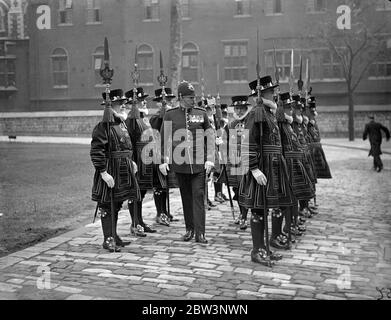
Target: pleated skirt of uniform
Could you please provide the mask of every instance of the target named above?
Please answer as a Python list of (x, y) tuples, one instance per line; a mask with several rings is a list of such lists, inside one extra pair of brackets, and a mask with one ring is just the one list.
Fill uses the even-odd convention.
[(329, 166), (326, 159), (321, 143), (315, 142), (317, 143), (311, 143), (310, 148), (313, 161), (316, 174), (316, 177), (320, 179), (330, 179), (332, 178)]
[(93, 179), (92, 200), (103, 204), (110, 203), (111, 199), (110, 194), (111, 189), (114, 193), (114, 200), (117, 202), (122, 202), (128, 200), (139, 200), (141, 197), (138, 182), (133, 172), (132, 165), (130, 157), (123, 157), (120, 152), (114, 152), (112, 162), (113, 164), (108, 167), (107, 172), (114, 178), (115, 184), (114, 188), (110, 189), (101, 177), (100, 172), (96, 171)]
[(284, 155), (287, 165), (288, 172), (293, 192), (297, 200), (309, 200), (315, 196), (315, 192), (314, 185), (311, 180), (303, 163), (304, 159), (304, 153), (299, 151), (285, 151)]
[[(266, 208), (274, 208), (292, 206), (296, 201), (289, 179), (286, 162), (281, 153), (281, 147), (275, 146), (267, 146), (265, 145), (263, 149), (263, 154), (262, 158), (263, 166), (263, 172), (267, 178), (266, 191)], [(250, 170), (242, 178), (239, 187), (239, 204), (246, 208), (263, 209), (264, 205), (263, 190), (266, 186), (259, 185), (254, 178)]]

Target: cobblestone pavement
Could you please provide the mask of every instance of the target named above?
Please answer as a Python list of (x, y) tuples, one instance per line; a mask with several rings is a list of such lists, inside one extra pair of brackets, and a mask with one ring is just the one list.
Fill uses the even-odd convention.
[[(180, 199), (176, 189), (171, 196), (171, 209), (180, 220), (169, 227), (157, 226), (158, 232), (143, 238), (129, 237), (130, 216), (125, 210), (120, 213), (119, 232), (122, 238), (132, 240), (132, 244), (118, 253), (109, 253), (101, 248), (102, 239), (99, 221), (89, 225), (38, 244), (0, 259), (0, 299), (226, 299), (376, 299), (380, 297), (379, 288), (391, 288), (391, 216), (390, 207), (391, 155), (383, 155), (385, 170), (380, 174), (371, 170), (372, 158), (367, 158), (368, 151), (356, 150), (328, 146), (324, 148), (334, 178), (330, 180), (320, 180), (317, 187), (317, 199), (320, 213), (308, 221), (306, 234), (302, 236), (290, 251), (281, 252), (284, 258), (271, 269), (251, 262), (249, 254), (252, 246), (250, 230), (241, 231), (232, 222), (232, 217), (228, 205), (222, 204), (207, 213), (207, 233), (208, 245), (201, 245), (192, 241), (187, 243), (179, 240), (184, 231)], [(155, 211), (153, 202), (144, 203), (145, 220), (153, 223)]]

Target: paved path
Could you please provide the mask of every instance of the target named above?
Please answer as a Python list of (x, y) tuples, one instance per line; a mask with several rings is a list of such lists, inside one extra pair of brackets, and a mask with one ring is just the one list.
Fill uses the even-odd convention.
[[(205, 246), (192, 242), (186, 243), (179, 240), (184, 231), (180, 200), (176, 189), (171, 196), (171, 207), (180, 221), (173, 223), (171, 227), (157, 226), (158, 233), (137, 239), (129, 236), (130, 217), (126, 211), (120, 212), (119, 235), (132, 240), (132, 244), (118, 253), (109, 254), (101, 248), (102, 236), (99, 222), (56, 237), (0, 259), (0, 299), (208, 299), (376, 299), (381, 296), (377, 288), (391, 288), (391, 216), (390, 207), (391, 155), (383, 155), (385, 170), (380, 174), (371, 170), (372, 158), (367, 158), (367, 151), (334, 147), (324, 147), (334, 179), (320, 181), (317, 187), (317, 200), (320, 205), (319, 215), (309, 220), (306, 233), (295, 245), (292, 250), (282, 252), (284, 258), (271, 269), (250, 262), (249, 254), (252, 246), (250, 230), (242, 231), (233, 225), (229, 207), (224, 204), (207, 213), (207, 237), (210, 243)], [(144, 205), (146, 220), (152, 222), (155, 210), (152, 201)]]

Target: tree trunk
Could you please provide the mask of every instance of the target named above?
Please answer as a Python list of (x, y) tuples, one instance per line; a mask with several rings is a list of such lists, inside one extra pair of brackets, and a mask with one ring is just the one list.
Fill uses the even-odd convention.
[(354, 141), (355, 136), (354, 127), (354, 106), (353, 93), (349, 87), (348, 90), (348, 103), (349, 107), (348, 112), (348, 123), (349, 137), (349, 141)]
[(170, 71), (171, 87), (174, 94), (176, 95), (177, 87), (181, 79), (182, 51), (182, 22), (181, 24), (182, 17), (181, 13), (180, 0), (171, 0), (170, 21)]

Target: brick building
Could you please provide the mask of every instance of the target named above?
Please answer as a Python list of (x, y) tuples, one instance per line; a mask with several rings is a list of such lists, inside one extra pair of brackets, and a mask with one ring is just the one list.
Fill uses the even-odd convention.
[[(111, 64), (115, 71), (112, 86), (131, 89), (132, 83), (130, 74), (136, 47), (141, 75), (140, 83), (151, 96), (158, 85), (156, 79), (159, 73), (159, 52), (162, 52), (168, 73), (170, 25), (170, 0), (117, 0), (113, 1), (97, 0), (46, 0), (14, 1), (0, 0), (0, 44), (4, 37), (15, 40), (16, 45), (10, 46), (14, 62), (9, 62), (10, 52), (5, 57), (14, 73), (15, 87), (9, 79), (7, 87), (1, 86), (2, 73), (5, 74), (2, 52), (0, 47), (0, 112), (25, 111), (29, 112), (46, 111), (99, 110), (100, 93), (104, 90), (99, 75), (103, 54), (103, 42), (105, 35), (109, 40)], [(281, 90), (289, 90), (288, 80), (292, 48), (294, 53), (295, 77), (298, 78), (299, 56), (311, 61), (311, 83), (319, 105), (325, 112), (332, 111), (328, 119), (337, 120), (344, 132), (347, 104), (346, 85), (342, 75), (342, 68), (336, 57), (329, 49), (316, 39), (308, 37), (308, 30), (331, 16), (337, 18), (336, 7), (347, 2), (342, 0), (181, 0), (183, 40), (182, 77), (195, 83), (197, 93), (201, 94), (200, 85), (204, 86), (206, 94), (215, 95), (218, 90), (223, 102), (229, 102), (230, 96), (248, 93), (248, 82), (256, 78), (257, 27), (259, 31), (260, 58), (262, 74), (273, 74), (273, 43), (276, 49), (277, 63), (279, 69)], [(367, 112), (379, 112), (384, 119), (390, 121), (391, 95), (391, 1), (377, 0), (376, 6), (372, 6), (373, 21), (384, 22), (388, 31), (381, 34), (389, 49), (375, 60), (356, 91), (355, 100), (362, 122)], [(49, 28), (40, 30), (37, 26), (37, 20), (43, 13), (38, 9), (44, 5), (50, 8)], [(13, 24), (8, 22), (14, 3), (19, 7), (17, 23)], [(19, 25), (18, 33), (6, 28)], [(337, 132), (341, 129), (329, 127), (326, 131)]]

